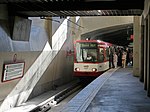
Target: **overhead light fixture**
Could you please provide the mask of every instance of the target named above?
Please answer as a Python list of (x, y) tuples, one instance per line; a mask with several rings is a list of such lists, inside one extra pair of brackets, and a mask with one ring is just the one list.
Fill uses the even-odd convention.
[(89, 37), (87, 38), (86, 39), (86, 40), (90, 40), (90, 37)]
[(86, 2), (90, 2), (101, 1), (117, 1), (115, 0), (85, 0)]
[(53, 19), (46, 17), (42, 16), (42, 17), (39, 18), (42, 19), (49, 20), (60, 23), (60, 21)]
[(45, 19), (47, 18), (43, 16), (41, 17), (39, 18), (41, 19)]
[(102, 11), (100, 10), (97, 11), (100, 13), (102, 13)]

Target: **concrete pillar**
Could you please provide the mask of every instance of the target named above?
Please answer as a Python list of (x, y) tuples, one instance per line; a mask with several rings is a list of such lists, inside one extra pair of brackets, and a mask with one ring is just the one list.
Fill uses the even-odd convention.
[(136, 76), (140, 76), (140, 64), (139, 66), (140, 62), (141, 58), (140, 59), (141, 53), (140, 52), (141, 44), (138, 43), (141, 43), (141, 31), (140, 20), (140, 16), (135, 16), (134, 19), (134, 34), (133, 49), (133, 75)]
[(8, 9), (6, 4), (0, 4), (0, 19), (3, 20), (7, 20), (8, 18)]
[[(77, 31), (76, 18), (74, 17), (70, 17), (68, 21), (68, 26), (69, 24), (70, 28), (68, 31), (68, 35), (69, 41), (67, 42), (71, 42), (69, 43), (67, 44), (71, 47), (68, 48), (71, 48), (67, 50), (72, 50), (73, 52), (73, 46), (74, 41), (76, 38), (76, 32), (77, 34), (76, 29)], [(72, 43), (72, 45), (70, 44), (71, 43)]]
[(144, 82), (144, 26), (145, 28), (144, 23), (144, 18), (142, 18), (141, 32), (141, 52), (140, 50), (141, 54), (140, 69), (141, 67), (140, 80), (142, 82)]
[(22, 18), (24, 17), (15, 16), (13, 25), (12, 29), (13, 27), (13, 31), (12, 34), (13, 34), (11, 38), (13, 39), (11, 40), (22, 41), (29, 41), (30, 37), (31, 25), (32, 21), (30, 19)]
[(150, 30), (149, 32), (150, 28), (150, 15), (148, 15), (148, 27), (147, 31), (148, 37), (148, 48), (147, 46), (148, 50), (147, 48), (148, 55), (146, 56), (148, 56), (147, 65), (147, 96), (149, 96), (150, 98), (150, 73), (149, 75), (150, 71), (149, 68), (150, 70), (150, 64), (149, 66), (150, 62), (150, 56), (149, 58), (150, 54)]
[(144, 38), (144, 89), (147, 90), (147, 44), (148, 46), (147, 42), (148, 43), (147, 39), (148, 35), (147, 31), (148, 29), (148, 24), (147, 17), (144, 22), (145, 25), (144, 30), (144, 35), (145, 33)]
[(45, 28), (47, 32), (48, 38), (49, 43), (52, 49), (52, 18), (51, 17), (47, 17), (47, 19), (45, 21)]

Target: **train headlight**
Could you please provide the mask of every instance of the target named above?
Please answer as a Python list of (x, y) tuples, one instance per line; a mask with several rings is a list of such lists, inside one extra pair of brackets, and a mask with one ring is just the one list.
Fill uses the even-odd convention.
[(75, 71), (80, 71), (80, 68), (75, 68)]
[(98, 70), (96, 68), (92, 68), (92, 71), (95, 72)]

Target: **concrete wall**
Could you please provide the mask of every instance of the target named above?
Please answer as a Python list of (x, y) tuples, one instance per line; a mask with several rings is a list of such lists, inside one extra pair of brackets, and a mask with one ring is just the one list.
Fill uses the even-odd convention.
[[(70, 26), (74, 26), (70, 23), (69, 25), (67, 34), (67, 38), (60, 51), (56, 51), (50, 48), (50, 46), (49, 45), (49, 50), (44, 51), (45, 52), (43, 55), (43, 50), (45, 49), (45, 46), (49, 40), (48, 30), (46, 29), (45, 24), (46, 20), (42, 20), (38, 18), (28, 18), (32, 20), (32, 23), (30, 37), (29, 41), (17, 41), (11, 40), (9, 32), (8, 21), (5, 19), (0, 22), (0, 54), (0, 79), (2, 76), (2, 71), (3, 67), (2, 67), (5, 62), (12, 62), (14, 54), (17, 54), (17, 60), (20, 60), (25, 61), (25, 74), (23, 78), (18, 79), (10, 81), (4, 83), (0, 82), (0, 89), (5, 91), (0, 92), (0, 102), (4, 101), (1, 106), (0, 110), (6, 110), (14, 106), (19, 105), (24, 102), (28, 99), (28, 95), (30, 95), (30, 98), (40, 94), (51, 89), (52, 85), (60, 85), (64, 83), (66, 83), (72, 80), (73, 80), (72, 72), (73, 70), (73, 56), (68, 56), (66, 55), (68, 50), (73, 50), (73, 41), (72, 32), (77, 32)], [(47, 54), (48, 57), (45, 57), (46, 60), (51, 60), (49, 64), (45, 66), (44, 71), (42, 71), (44, 66), (45, 65), (41, 63), (44, 58)], [(57, 30), (58, 26), (62, 23), (62, 19), (61, 18), (59, 25), (56, 23), (58, 25), (52, 25), (52, 34), (55, 32), (54, 29)], [(35, 72), (34, 74), (34, 66), (37, 70), (36, 74)], [(40, 69), (38, 70), (37, 66), (40, 66)], [(55, 24), (54, 20), (53, 22), (52, 20), (53, 24)], [(37, 76), (37, 82), (35, 81)], [(24, 97), (22, 96), (25, 95)]]
[(6, 20), (0, 20), (0, 51), (3, 52), (13, 51), (12, 42), (12, 41), (9, 35), (11, 34), (9, 34), (8, 21)]
[[(24, 61), (25, 61), (25, 72), (24, 70), (25, 74), (27, 71), (34, 62), (40, 53), (41, 52), (32, 52), (28, 51), (30, 52), (0, 52), (0, 72), (1, 76), (0, 74), (0, 80), (2, 77), (3, 71), (2, 67), (3, 69), (3, 64), (6, 62), (13, 62), (13, 58), (14, 54), (17, 54), (17, 60)], [(15, 80), (14, 80), (2, 83), (1, 81), (0, 84), (0, 88), (2, 91), (0, 93), (0, 101), (2, 101), (11, 91), (19, 81), (21, 79), (17, 79)]]
[(133, 16), (96, 16), (92, 17), (82, 17), (81, 19), (82, 21), (81, 26), (85, 27), (83, 28), (82, 29), (82, 34), (96, 30), (103, 28), (109, 27), (117, 25), (126, 24), (133, 23)]
[[(63, 84), (64, 84), (71, 81), (72, 79), (73, 81), (73, 56), (67, 56), (67, 53), (66, 53), (68, 45), (65, 44), (62, 48), (61, 51), (59, 51), (57, 55), (53, 60), (44, 73), (41, 78), (36, 85), (33, 90), (30, 96), (30, 98), (40, 95), (40, 94), (53, 88), (55, 85), (60, 86)], [(55, 55), (57, 51), (53, 51), (53, 52)]]
[[(81, 39), (81, 34), (82, 34), (84, 28), (82, 27), (82, 17), (79, 18), (79, 20), (76, 22), (76, 18), (74, 18), (74, 22), (76, 22), (77, 24), (80, 25), (80, 26), (74, 25), (74, 29), (76, 31), (72, 32), (73, 35), (72, 35), (74, 39), (74, 41), (79, 40)], [(81, 26), (81, 27), (80, 27)]]
[[(73, 74), (73, 55), (71, 56), (67, 56), (67, 51), (69, 50), (73, 50), (73, 39), (71, 31), (72, 32), (73, 29), (74, 30), (72, 27), (74, 25), (69, 22), (68, 26), (71, 26), (69, 27), (68, 28), (67, 35), (67, 39), (59, 52), (57, 51), (54, 50), (53, 53), (56, 54), (56, 52), (58, 52), (57, 56), (54, 58), (50, 65), (47, 69), (44, 74), (36, 85), (34, 89), (33, 90), (32, 94), (30, 95), (30, 99), (31, 98), (40, 94), (51, 89), (55, 85), (59, 86), (70, 81), (74, 79)], [(59, 27), (58, 26), (58, 24), (57, 22), (55, 26)], [(53, 33), (54, 35), (54, 30)], [(55, 19), (56, 21), (56, 18)], [(58, 18), (57, 19), (58, 21)]]

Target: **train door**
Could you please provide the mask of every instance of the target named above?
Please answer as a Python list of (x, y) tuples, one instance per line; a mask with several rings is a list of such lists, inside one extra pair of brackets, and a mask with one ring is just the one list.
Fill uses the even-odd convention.
[(109, 61), (109, 47), (107, 47), (105, 48), (106, 54), (105, 52), (106, 56), (106, 61)]
[(105, 49), (103, 47), (99, 47), (99, 62), (101, 63), (105, 61)]

